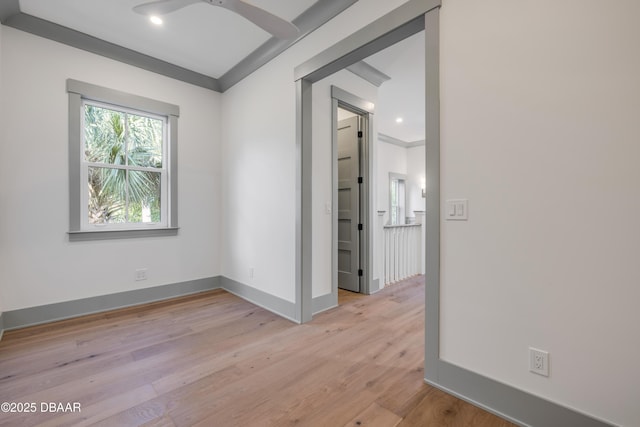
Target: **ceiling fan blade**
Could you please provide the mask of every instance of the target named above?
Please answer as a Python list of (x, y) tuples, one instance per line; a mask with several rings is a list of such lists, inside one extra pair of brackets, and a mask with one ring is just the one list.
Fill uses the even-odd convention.
[(147, 15), (163, 15), (169, 13), (187, 6), (193, 4), (198, 3), (202, 0), (160, 0), (141, 4), (137, 6), (133, 7), (133, 11), (140, 14)]
[(281, 39), (296, 39), (299, 35), (299, 29), (293, 24), (285, 20), (262, 9), (247, 3), (241, 0), (207, 0), (213, 5), (222, 7), (237, 13), (274, 36)]

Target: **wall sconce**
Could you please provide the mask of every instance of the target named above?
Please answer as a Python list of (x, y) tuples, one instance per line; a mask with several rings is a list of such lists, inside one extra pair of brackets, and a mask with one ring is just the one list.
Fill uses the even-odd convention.
[(426, 182), (425, 178), (421, 178), (421, 192), (422, 198), (426, 198), (426, 192), (425, 188), (426, 186)]
[(426, 198), (426, 193), (425, 188), (422, 188), (422, 193), (421, 191), (422, 197), (422, 198)]

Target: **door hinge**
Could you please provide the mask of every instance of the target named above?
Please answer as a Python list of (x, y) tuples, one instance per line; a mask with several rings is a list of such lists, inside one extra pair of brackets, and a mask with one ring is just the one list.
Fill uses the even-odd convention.
[(362, 138), (363, 137), (363, 133), (362, 131), (358, 131), (357, 136), (358, 138)]
[(363, 271), (362, 269), (358, 269), (358, 275), (359, 277), (363, 276)]
[(363, 230), (363, 224), (358, 224), (358, 230), (361, 231)]
[(363, 182), (363, 177), (358, 177), (357, 179), (357, 183), (360, 184), (364, 183)]

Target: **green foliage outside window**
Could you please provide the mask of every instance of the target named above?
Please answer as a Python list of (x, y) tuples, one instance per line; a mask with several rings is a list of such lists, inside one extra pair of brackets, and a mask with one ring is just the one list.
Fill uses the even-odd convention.
[(161, 222), (161, 176), (163, 164), (163, 152), (164, 120), (103, 107), (86, 103), (84, 107), (84, 159), (88, 164), (88, 219), (90, 224)]

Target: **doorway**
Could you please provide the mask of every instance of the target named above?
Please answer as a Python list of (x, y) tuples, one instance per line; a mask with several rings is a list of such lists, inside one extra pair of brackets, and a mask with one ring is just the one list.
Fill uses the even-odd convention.
[(331, 267), (333, 306), (339, 304), (338, 289), (367, 294), (372, 292), (371, 278), (373, 277), (372, 262), (373, 221), (371, 217), (371, 184), (373, 129), (373, 117), (375, 104), (331, 84), (332, 132), (332, 146), (331, 150), (332, 166), (332, 206), (335, 207), (331, 221), (332, 237), (331, 249), (332, 253)]
[(361, 146), (362, 142), (361, 117), (342, 108), (338, 108), (337, 137), (337, 156), (336, 160), (338, 173), (337, 190), (338, 209), (337, 218), (337, 224), (333, 224), (337, 229), (337, 279), (339, 288), (359, 293), (361, 288), (360, 279), (363, 273), (361, 261), (361, 245), (360, 233), (363, 227), (360, 214), (361, 208), (360, 186), (362, 182), (361, 171)]
[(367, 291), (366, 278), (370, 275), (368, 271), (366, 239), (365, 230), (369, 229), (367, 218), (368, 209), (365, 183), (369, 181), (367, 170), (367, 161), (369, 137), (368, 126), (369, 118), (367, 113), (334, 97), (336, 111), (334, 115), (333, 126), (334, 143), (333, 152), (334, 175), (333, 179), (334, 199), (337, 212), (333, 222), (333, 233), (334, 267), (336, 271), (333, 276), (337, 283), (333, 288), (336, 292), (338, 288), (358, 293)]
[(296, 211), (296, 319), (302, 323), (311, 320), (313, 313), (313, 242), (312, 233), (314, 212), (312, 203), (313, 185), (311, 172), (313, 168), (312, 149), (313, 145), (312, 114), (314, 107), (313, 87), (315, 83), (381, 50), (425, 29), (427, 68), (425, 73), (427, 106), (426, 110), (427, 136), (427, 177), (426, 194), (429, 201), (427, 209), (433, 215), (427, 215), (426, 230), (430, 231), (426, 246), (427, 276), (431, 276), (427, 288), (431, 296), (427, 301), (427, 311), (431, 320), (427, 327), (427, 340), (430, 344), (426, 356), (429, 363), (438, 362), (439, 347), (437, 339), (439, 327), (438, 311), (439, 293), (439, 167), (438, 35), (439, 9), (439, 0), (411, 0), (380, 19), (295, 68), (297, 111), (296, 127), (298, 156), (297, 162)]

